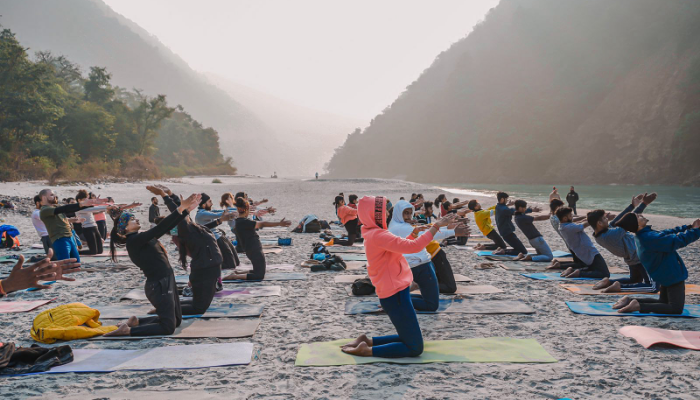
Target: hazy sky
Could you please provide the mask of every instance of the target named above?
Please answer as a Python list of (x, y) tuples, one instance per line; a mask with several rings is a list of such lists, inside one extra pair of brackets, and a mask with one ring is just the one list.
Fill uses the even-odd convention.
[(456, 41), (468, 34), (476, 23), (484, 18), (486, 12), (497, 4), (498, 0), (444, 0), (438, 1), (390, 0), (358, 0), (352, 1), (318, 0), (263, 0), (245, 1), (223, 0), (103, 0), (114, 10), (135, 22), (158, 38), (198, 71), (215, 73), (235, 81), (305, 106), (369, 121), (386, 107), (431, 64), (435, 57)]

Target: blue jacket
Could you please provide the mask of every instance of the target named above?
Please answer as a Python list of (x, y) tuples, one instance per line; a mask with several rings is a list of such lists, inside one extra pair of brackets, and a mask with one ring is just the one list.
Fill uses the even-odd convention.
[(689, 226), (685, 225), (680, 227), (661, 231), (656, 231), (647, 226), (637, 232), (635, 240), (639, 259), (651, 278), (659, 284), (665, 286), (669, 286), (687, 280), (688, 272), (684, 263), (676, 250), (687, 246), (700, 238), (700, 229), (693, 229)]
[[(515, 227), (513, 223), (512, 219), (515, 213), (515, 209), (500, 203), (496, 205), (495, 212), (495, 219), (498, 230), (502, 237), (503, 236), (515, 232)], [(532, 212), (531, 208), (527, 208), (526, 213), (530, 213)]]

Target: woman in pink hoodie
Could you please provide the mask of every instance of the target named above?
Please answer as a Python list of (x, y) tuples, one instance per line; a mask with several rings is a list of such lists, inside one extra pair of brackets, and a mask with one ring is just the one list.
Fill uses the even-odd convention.
[(426, 247), (440, 227), (446, 226), (455, 218), (454, 214), (442, 218), (434, 223), (425, 234), (418, 236), (419, 231), (426, 230), (426, 226), (416, 228), (409, 238), (401, 238), (387, 231), (386, 198), (368, 196), (361, 199), (358, 206), (358, 215), (361, 222), (367, 258), (367, 266), (370, 279), (375, 287), (383, 310), (388, 314), (398, 333), (394, 335), (370, 338), (363, 334), (354, 341), (342, 347), (342, 351), (358, 356), (370, 356), (391, 358), (419, 356), (423, 351), (423, 340), (420, 328), (410, 295), (410, 287), (413, 277), (411, 270), (403, 255), (418, 252)]

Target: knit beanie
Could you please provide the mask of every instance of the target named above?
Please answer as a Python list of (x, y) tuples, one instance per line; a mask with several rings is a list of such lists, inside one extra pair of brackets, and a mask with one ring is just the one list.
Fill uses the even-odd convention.
[(620, 227), (628, 232), (636, 233), (639, 229), (637, 217), (636, 213), (628, 213), (618, 222), (617, 222), (616, 226)]

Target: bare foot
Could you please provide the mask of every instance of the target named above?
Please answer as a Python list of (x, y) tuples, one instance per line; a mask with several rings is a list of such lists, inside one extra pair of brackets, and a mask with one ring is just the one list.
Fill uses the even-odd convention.
[(514, 261), (519, 261), (525, 258), (526, 256), (525, 254), (521, 253), (519, 253), (514, 259)]
[(640, 311), (640, 306), (639, 302), (635, 299), (632, 299), (629, 303), (629, 304), (622, 308), (617, 311), (620, 313), (629, 313), (637, 311)]
[(505, 249), (501, 248), (498, 248), (491, 253), (494, 255), (501, 255), (505, 254)]
[(484, 245), (480, 243), (480, 244), (475, 245), (474, 248), (476, 250), (483, 250), (485, 246)]
[(240, 274), (232, 273), (222, 278), (223, 281), (232, 280), (244, 280), (248, 277), (247, 276), (246, 274)]
[[(126, 322), (126, 324), (130, 327), (134, 327), (139, 325), (139, 321), (137, 317), (135, 316), (131, 316)], [(155, 314), (155, 309), (151, 310), (154, 311), (153, 313)]]
[(370, 338), (368, 338), (365, 334), (361, 334), (358, 338), (351, 342), (340, 347), (343, 349), (348, 348), (356, 348), (360, 343), (364, 343), (371, 347), (372, 343), (372, 342)]
[(605, 277), (607, 278), (604, 278), (593, 286), (593, 289), (596, 290), (606, 288), (610, 286), (611, 284), (609, 278)]
[(615, 282), (613, 283), (602, 291), (604, 293), (613, 293), (620, 292), (621, 290), (621, 285), (619, 282)]
[(576, 278), (580, 276), (580, 270), (578, 269), (574, 269), (572, 272), (565, 276), (568, 278)]
[(617, 301), (612, 307), (614, 309), (620, 309), (626, 306), (633, 300), (632, 298), (628, 296), (624, 296), (624, 297)]
[(342, 351), (349, 354), (357, 356), (367, 357), (371, 357), (372, 355), (372, 349), (367, 343), (361, 342), (358, 346), (353, 348), (351, 347), (346, 348), (342, 348)]
[(129, 336), (130, 334), (130, 330), (131, 330), (130, 326), (125, 323), (120, 326), (115, 330), (104, 335), (102, 336), (108, 337), (125, 336)]
[(561, 277), (566, 277), (574, 271), (574, 268), (570, 267), (569, 267), (560, 274)]
[(551, 264), (545, 269), (561, 269), (561, 265), (559, 261), (555, 260), (553, 260)]

